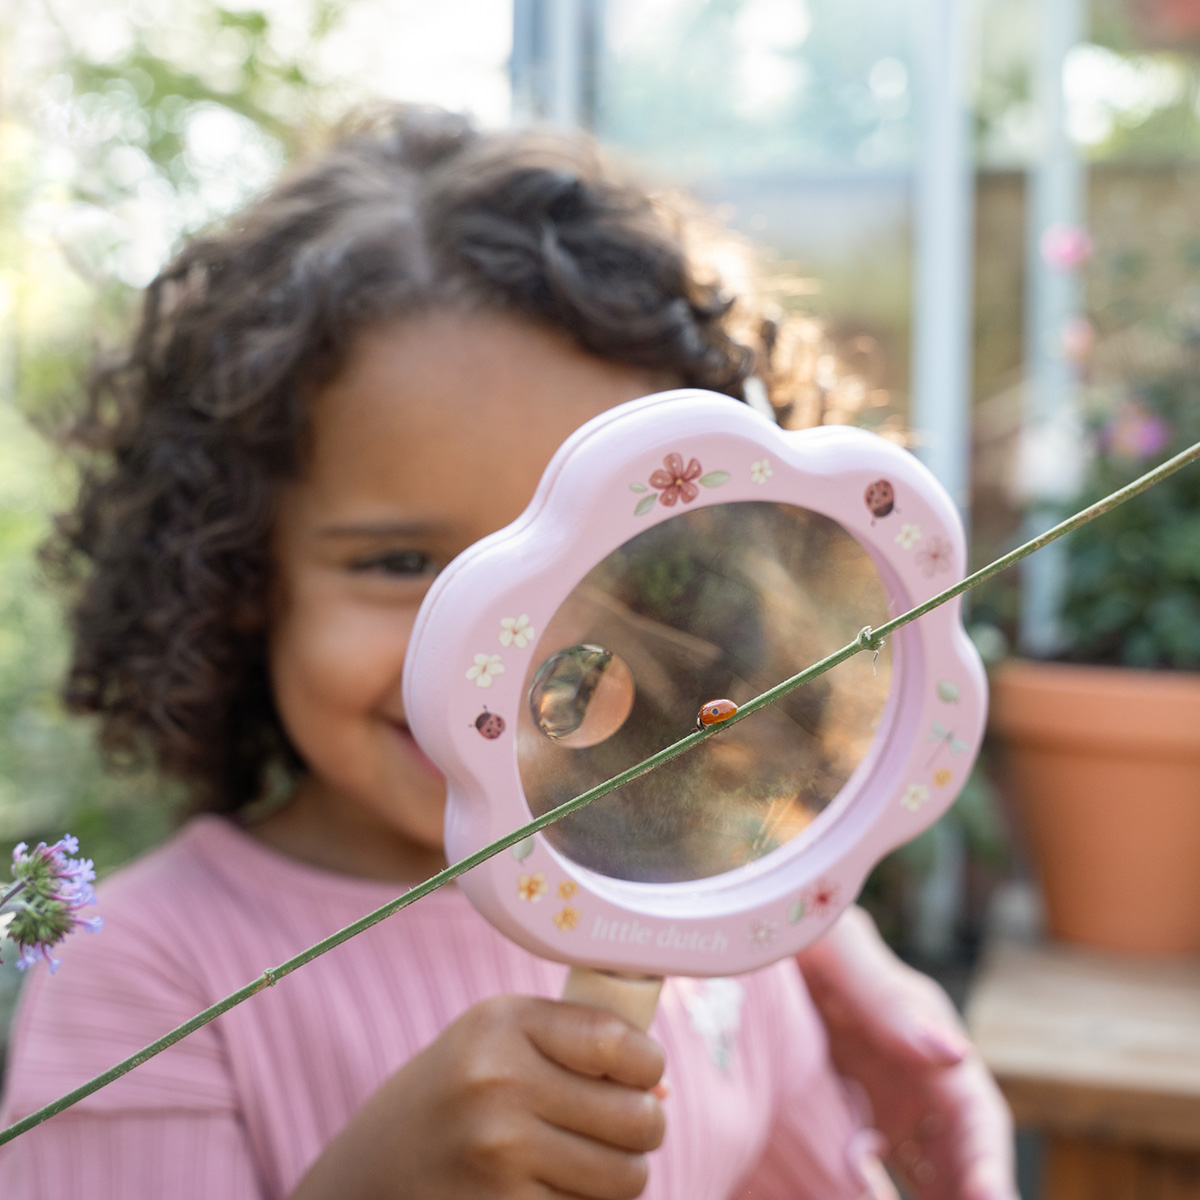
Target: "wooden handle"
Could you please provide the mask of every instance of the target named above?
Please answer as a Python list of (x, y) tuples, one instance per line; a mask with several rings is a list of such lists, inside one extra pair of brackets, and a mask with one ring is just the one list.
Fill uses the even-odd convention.
[(563, 999), (570, 1002), (590, 1005), (602, 1008), (619, 1016), (641, 1031), (646, 1032), (653, 1018), (663, 982), (662, 977), (628, 976), (576, 966), (571, 968), (564, 988)]

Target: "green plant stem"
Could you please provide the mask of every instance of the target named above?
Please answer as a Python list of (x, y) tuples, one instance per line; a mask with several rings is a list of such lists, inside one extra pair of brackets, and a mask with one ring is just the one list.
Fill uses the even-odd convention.
[(22, 880), (17, 882), (7, 893), (0, 897), (0, 909), (15, 897), (27, 884), (27, 880)]
[(864, 650), (878, 651), (885, 637), (1031, 554), (1051, 542), (1107, 512), (1200, 457), (1200, 442), (1124, 487), (876, 629), (864, 628), (854, 641), (744, 704), (723, 723), (692, 732), (637, 764), (542, 815), (448, 867), (412, 889), (273, 968), (86, 1083), (0, 1131), (0, 1146), (62, 1111), (115, 1080), (280, 979), (528, 837), (667, 762)]

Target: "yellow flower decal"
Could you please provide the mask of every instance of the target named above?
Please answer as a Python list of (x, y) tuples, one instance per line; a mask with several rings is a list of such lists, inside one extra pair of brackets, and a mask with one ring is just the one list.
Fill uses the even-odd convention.
[(518, 880), (518, 894), (520, 898), (529, 902), (539, 902), (547, 890), (547, 884), (543, 871), (527, 875), (521, 875)]
[(939, 787), (943, 787), (950, 783), (953, 777), (953, 772), (948, 768), (943, 767), (936, 771), (933, 776), (933, 782)]
[(579, 910), (569, 905), (564, 905), (563, 909), (553, 917), (554, 923), (560, 931), (567, 931), (577, 929), (581, 915)]
[(573, 881), (568, 880), (560, 883), (557, 889), (557, 893), (560, 898), (566, 900), (570, 899), (578, 890), (578, 885)]

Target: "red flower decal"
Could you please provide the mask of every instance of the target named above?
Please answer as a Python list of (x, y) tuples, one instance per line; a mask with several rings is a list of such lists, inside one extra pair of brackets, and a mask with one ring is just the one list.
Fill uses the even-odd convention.
[(820, 916), (829, 911), (837, 899), (838, 893), (837, 885), (829, 881), (822, 879), (804, 894), (808, 913)]
[(659, 500), (665, 506), (673, 506), (680, 500), (686, 504), (694, 500), (700, 492), (694, 481), (701, 474), (702, 468), (696, 459), (691, 459), (685, 469), (681, 455), (672, 452), (663, 459), (664, 469), (657, 470), (652, 473), (649, 480), (651, 486), (662, 491)]

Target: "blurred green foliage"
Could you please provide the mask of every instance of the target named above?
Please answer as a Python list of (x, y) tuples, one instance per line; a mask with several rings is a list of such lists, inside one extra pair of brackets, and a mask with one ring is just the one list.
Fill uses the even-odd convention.
[(86, 36), (97, 11), (68, 4), (29, 5), (16, 20), (0, 18), (0, 67), (7, 78), (0, 115), (0, 554), (0, 838), (37, 841), (73, 831), (102, 873), (164, 838), (183, 810), (183, 796), (145, 771), (105, 772), (93, 747), (89, 723), (66, 718), (57, 695), (68, 653), (61, 598), (46, 584), (37, 562), (37, 547), (50, 530), (50, 513), (70, 503), (74, 469), (55, 452), (45, 431), (76, 408), (88, 361), (97, 349), (117, 346), (130, 326), (138, 291), (180, 239), (237, 206), (326, 128), (338, 89), (313, 71), (312, 56), (347, 6), (339, 0), (315, 0), (297, 37), (295, 12), (285, 24), (259, 8), (236, 9), (204, 0), (177, 0), (150, 20), (127, 5), (110, 10), (116, 33), (107, 39)]
[(145, 801), (161, 792), (142, 776), (111, 780), (99, 770), (85, 724), (64, 721), (55, 693), (66, 660), (60, 606), (38, 577), (35, 548), (47, 529), (46, 511), (65, 499), (64, 479), (51, 463), (49, 447), (10, 406), (0, 407), (0, 728), (0, 837), (52, 840), (67, 829), (84, 839), (88, 854), (104, 866), (120, 861), (132, 851), (159, 838), (169, 822), (171, 804), (146, 805)]
[[(1091, 149), (1091, 157), (1141, 162), (1200, 158), (1200, 61), (1196, 45), (1158, 46), (1146, 44), (1151, 33), (1148, 15), (1161, 5), (1147, 2), (1133, 3), (1128, 0), (1090, 0), (1090, 38), (1096, 45), (1112, 52), (1105, 81), (1106, 89), (1114, 101), (1111, 128)], [(1121, 94), (1126, 98), (1123, 104), (1114, 102)]]
[[(1068, 571), (1063, 616), (1069, 643), (1065, 656), (1073, 661), (1145, 668), (1200, 669), (1200, 471), (1193, 464), (1072, 535), (1067, 543)], [(1119, 392), (1114, 405), (1093, 418), (1095, 451), (1079, 506), (1090, 504), (1130, 482), (1156, 461), (1200, 442), (1200, 354), (1191, 352), (1192, 363)]]

